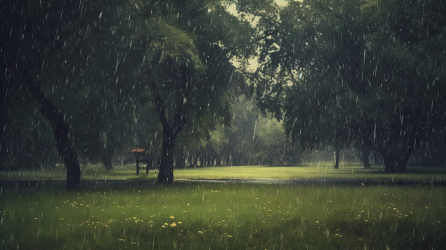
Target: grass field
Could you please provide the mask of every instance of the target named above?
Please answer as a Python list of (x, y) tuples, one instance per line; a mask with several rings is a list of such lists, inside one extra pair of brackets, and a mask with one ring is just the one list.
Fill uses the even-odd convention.
[(263, 249), (446, 249), (446, 237), (445, 188), (425, 186), (406, 187), (384, 186), (316, 186), (237, 184), (214, 184), (175, 183), (171, 185), (155, 185), (150, 181), (133, 181), (125, 187), (101, 188), (94, 186), (85, 186), (80, 193), (67, 192), (60, 188), (48, 186), (31, 189), (5, 189), (0, 194), (1, 202), (0, 249)]
[[(288, 166), (257, 166), (211, 167), (192, 169), (174, 169), (174, 175), (176, 179), (279, 179), (310, 179), (325, 178), (358, 179), (364, 180), (379, 179), (418, 180), (441, 181), (446, 179), (446, 166), (432, 167), (409, 166), (405, 174), (390, 174), (384, 173), (384, 169), (378, 166), (368, 169), (364, 169), (360, 163), (344, 163), (340, 165), (340, 169), (334, 170), (331, 162), (320, 162), (306, 165)], [(156, 170), (152, 169), (149, 171), (149, 175), (145, 175), (145, 169), (141, 169), (139, 177), (136, 174), (136, 165), (119, 165), (114, 167), (114, 170), (107, 172), (102, 166), (94, 165), (89, 165), (80, 168), (83, 180), (101, 180), (112, 179), (119, 180), (140, 178), (147, 179), (155, 179), (157, 175)], [(0, 180), (62, 180), (66, 179), (65, 171), (63, 167), (59, 167), (54, 170), (46, 171), (0, 171)]]
[[(25, 189), (15, 188), (0, 189), (0, 249), (263, 249), (446, 249), (446, 238), (445, 187), (420, 185), (401, 187), (393, 185), (312, 186), (268, 184), (247, 184), (176, 182), (172, 185), (157, 185), (154, 181), (158, 173), (151, 169), (148, 175), (143, 174), (136, 176), (135, 165), (118, 166), (112, 171), (106, 172), (101, 166), (82, 167), (83, 180), (128, 180), (110, 188), (105, 186), (106, 181), (99, 185), (93, 181), (83, 183), (80, 192), (65, 192), (62, 181)], [(305, 166), (275, 167), (260, 166), (222, 167), (174, 170), (175, 180), (208, 179), (297, 179), (374, 180), (390, 179), (426, 181), (443, 181), (446, 176), (444, 168), (410, 167), (405, 174), (386, 174), (380, 167), (364, 170), (359, 164), (342, 164), (338, 170), (334, 170), (329, 163), (323, 164), (319, 163)], [(59, 168), (54, 171), (30, 172), (26, 171), (0, 172), (0, 180), (65, 180), (64, 168)]]

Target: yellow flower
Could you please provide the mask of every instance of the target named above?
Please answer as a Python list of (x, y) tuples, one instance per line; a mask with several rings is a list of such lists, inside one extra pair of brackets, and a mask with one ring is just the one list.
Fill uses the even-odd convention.
[(182, 222), (178, 221), (178, 224), (182, 224)]
[(176, 226), (177, 226), (175, 222), (174, 221), (171, 225), (170, 223), (170, 227), (172, 227), (172, 228)]
[(174, 216), (170, 216), (170, 219), (174, 219)]
[(168, 224), (169, 223), (165, 223), (163, 224), (167, 226)]
[(233, 237), (231, 235), (227, 235), (228, 239), (229, 238)]
[(162, 228), (166, 228), (165, 225), (162, 225)]
[(203, 234), (203, 232), (202, 231), (198, 231), (199, 234)]

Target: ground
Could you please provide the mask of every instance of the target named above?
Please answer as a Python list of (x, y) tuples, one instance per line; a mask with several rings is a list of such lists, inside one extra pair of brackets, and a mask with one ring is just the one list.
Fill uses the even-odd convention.
[[(233, 167), (175, 171), (176, 182), (171, 185), (156, 185), (154, 170), (147, 176), (123, 179), (126, 170), (117, 168), (106, 176), (97, 169), (96, 181), (92, 177), (93, 169), (84, 169), (85, 177), (80, 192), (65, 192), (63, 180), (41, 181), (2, 182), (0, 212), (2, 219), (0, 230), (0, 244), (2, 249), (169, 249), (384, 249), (446, 249), (445, 187), (441, 185), (444, 179), (441, 169), (392, 176), (383, 174), (379, 168), (366, 173), (357, 166), (346, 166), (338, 172), (316, 166), (293, 167)], [(238, 171), (237, 180), (255, 176), (258, 183), (239, 182), (223, 182), (223, 178), (233, 176)], [(203, 177), (221, 178), (212, 183), (202, 182)], [(292, 181), (282, 179), (287, 174), (292, 175)], [(405, 186), (399, 186), (398, 181), (405, 181)], [(122, 180), (110, 180), (110, 176), (114, 176)], [(135, 168), (127, 177), (134, 177)], [(288, 181), (291, 185), (284, 185), (283, 181)], [(260, 178), (269, 174), (270, 178)], [(184, 179), (193, 177), (194, 181)], [(9, 186), (4, 183), (16, 183)]]

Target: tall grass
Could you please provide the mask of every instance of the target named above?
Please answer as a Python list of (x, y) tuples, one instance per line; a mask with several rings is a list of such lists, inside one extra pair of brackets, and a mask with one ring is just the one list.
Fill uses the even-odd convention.
[(0, 195), (1, 200), (0, 249), (288, 249), (446, 249), (445, 187), (339, 186), (306, 186), (239, 184), (207, 184), (175, 183), (169, 186), (155, 185), (151, 182), (137, 182), (111, 188), (86, 185), (80, 193), (64, 192), (62, 186), (44, 187), (20, 190), (15, 189), (3, 190)]

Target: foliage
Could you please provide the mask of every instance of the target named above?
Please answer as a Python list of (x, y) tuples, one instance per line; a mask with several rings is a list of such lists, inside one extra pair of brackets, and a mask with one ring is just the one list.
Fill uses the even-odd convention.
[[(292, 140), (308, 148), (327, 144), (339, 149), (351, 144), (366, 152), (371, 148), (382, 153), (388, 172), (403, 172), (412, 152), (428, 142), (437, 142), (439, 147), (444, 141), (444, 90), (443, 75), (444, 55), (441, 48), (444, 34), (445, 20), (440, 14), (444, 7), (436, 8), (433, 0), (422, 3), (359, 1), (319, 3), (309, 2), (289, 2), (288, 7), (275, 13), (282, 18), (272, 20), (262, 16), (258, 26), (260, 30), (269, 29), (269, 36), (263, 39), (272, 46), (263, 47), (260, 58), (261, 66), (254, 76), (257, 86), (257, 99), (261, 109), (276, 113), (279, 120), (283, 112), (286, 131)], [(296, 20), (286, 19), (292, 13)], [(299, 54), (295, 56), (296, 47)]]

